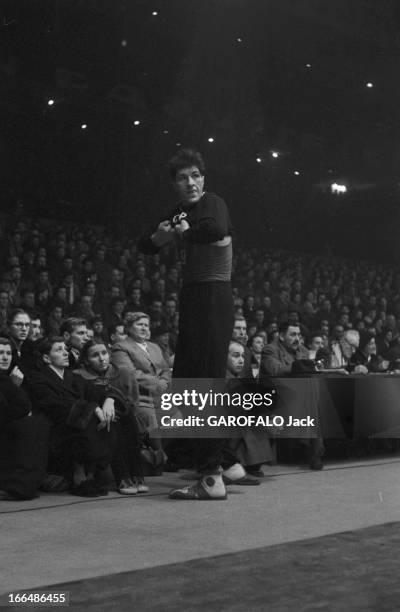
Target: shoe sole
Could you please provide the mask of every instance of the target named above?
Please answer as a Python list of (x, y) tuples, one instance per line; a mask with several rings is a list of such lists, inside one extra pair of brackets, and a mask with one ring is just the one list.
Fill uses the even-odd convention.
[(188, 497), (184, 496), (180, 497), (169, 495), (169, 498), (174, 500), (185, 501), (221, 501), (226, 500), (228, 496), (226, 495), (223, 497)]
[(257, 486), (261, 484), (258, 480), (246, 479), (242, 479), (232, 480), (224, 476), (222, 478), (225, 485), (229, 485), (248, 486)]

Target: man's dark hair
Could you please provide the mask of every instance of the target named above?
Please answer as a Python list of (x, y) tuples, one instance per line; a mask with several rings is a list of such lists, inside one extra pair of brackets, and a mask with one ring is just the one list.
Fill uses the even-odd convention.
[(19, 308), (15, 308), (9, 313), (8, 320), (8, 324), (10, 325), (18, 315), (26, 315), (30, 318), (31, 318), (29, 314), (26, 310)]
[(64, 343), (64, 338), (60, 336), (49, 336), (44, 338), (39, 341), (36, 347), (36, 350), (39, 355), (42, 356), (46, 354), (49, 354), (51, 350), (53, 345), (58, 342)]
[(321, 337), (322, 338), (324, 334), (323, 334), (321, 330), (316, 330), (309, 332), (306, 336), (305, 344), (308, 348), (310, 346), (313, 339), (317, 337)]
[(117, 322), (118, 323), (114, 323), (108, 326), (107, 330), (109, 338), (111, 338), (111, 335), (116, 333), (116, 331), (118, 327), (122, 327), (124, 330), (124, 334), (125, 332), (125, 327), (123, 323)]
[(290, 321), (283, 321), (279, 326), (279, 333), (281, 334), (285, 334), (288, 330), (289, 327), (299, 327), (300, 329), (300, 324), (296, 322)]
[(66, 332), (70, 334), (73, 332), (76, 327), (83, 325), (87, 326), (87, 322), (85, 319), (81, 318), (73, 317), (68, 317), (62, 324), (60, 328), (60, 334), (62, 335)]
[(168, 164), (168, 168), (171, 179), (174, 181), (179, 170), (193, 166), (195, 166), (200, 170), (201, 175), (205, 175), (205, 163), (201, 154), (193, 149), (180, 149), (170, 160)]
[(100, 322), (104, 324), (103, 317), (100, 315), (96, 315), (92, 317), (89, 322), (90, 326), (94, 326), (92, 325), (96, 323), (99, 322)]

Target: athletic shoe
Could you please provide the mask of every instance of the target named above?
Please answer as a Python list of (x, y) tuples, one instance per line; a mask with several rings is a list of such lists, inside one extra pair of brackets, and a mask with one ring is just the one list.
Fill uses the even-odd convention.
[(135, 477), (134, 480), (134, 484), (137, 488), (137, 492), (140, 493), (146, 493), (149, 491), (149, 487), (146, 484), (143, 477)]
[(172, 490), (169, 494), (170, 499), (189, 500), (223, 500), (227, 499), (227, 495), (225, 486), (220, 476), (210, 475), (209, 476), (205, 476), (196, 484), (179, 489)]
[(138, 492), (138, 488), (134, 482), (133, 483), (131, 479), (122, 479), (117, 489), (118, 493), (122, 495), (136, 495)]

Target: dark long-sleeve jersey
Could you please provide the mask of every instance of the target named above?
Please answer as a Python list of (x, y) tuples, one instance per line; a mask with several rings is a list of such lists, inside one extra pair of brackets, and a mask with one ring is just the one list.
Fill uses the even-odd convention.
[[(183, 217), (189, 224), (190, 228), (184, 232), (181, 238), (177, 238), (180, 242), (179, 246), (185, 250), (185, 262), (183, 272), (183, 285), (201, 282), (218, 281), (231, 281), (232, 253), (232, 227), (227, 207), (223, 199), (212, 193), (204, 193), (200, 201), (189, 208), (178, 207), (163, 217), (162, 221), (168, 220), (175, 226)], [(147, 254), (157, 253), (160, 249), (152, 243), (151, 237), (155, 229), (140, 240), (138, 249)]]

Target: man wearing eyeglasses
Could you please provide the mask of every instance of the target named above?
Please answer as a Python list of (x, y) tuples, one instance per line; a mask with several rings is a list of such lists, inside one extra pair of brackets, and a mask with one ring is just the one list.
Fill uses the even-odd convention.
[(12, 351), (12, 374), (18, 376), (19, 373), (23, 376), (19, 369), (21, 356), (22, 345), (29, 336), (31, 319), (28, 313), (22, 309), (14, 309), (10, 314), (8, 320), (8, 330), (11, 341)]

